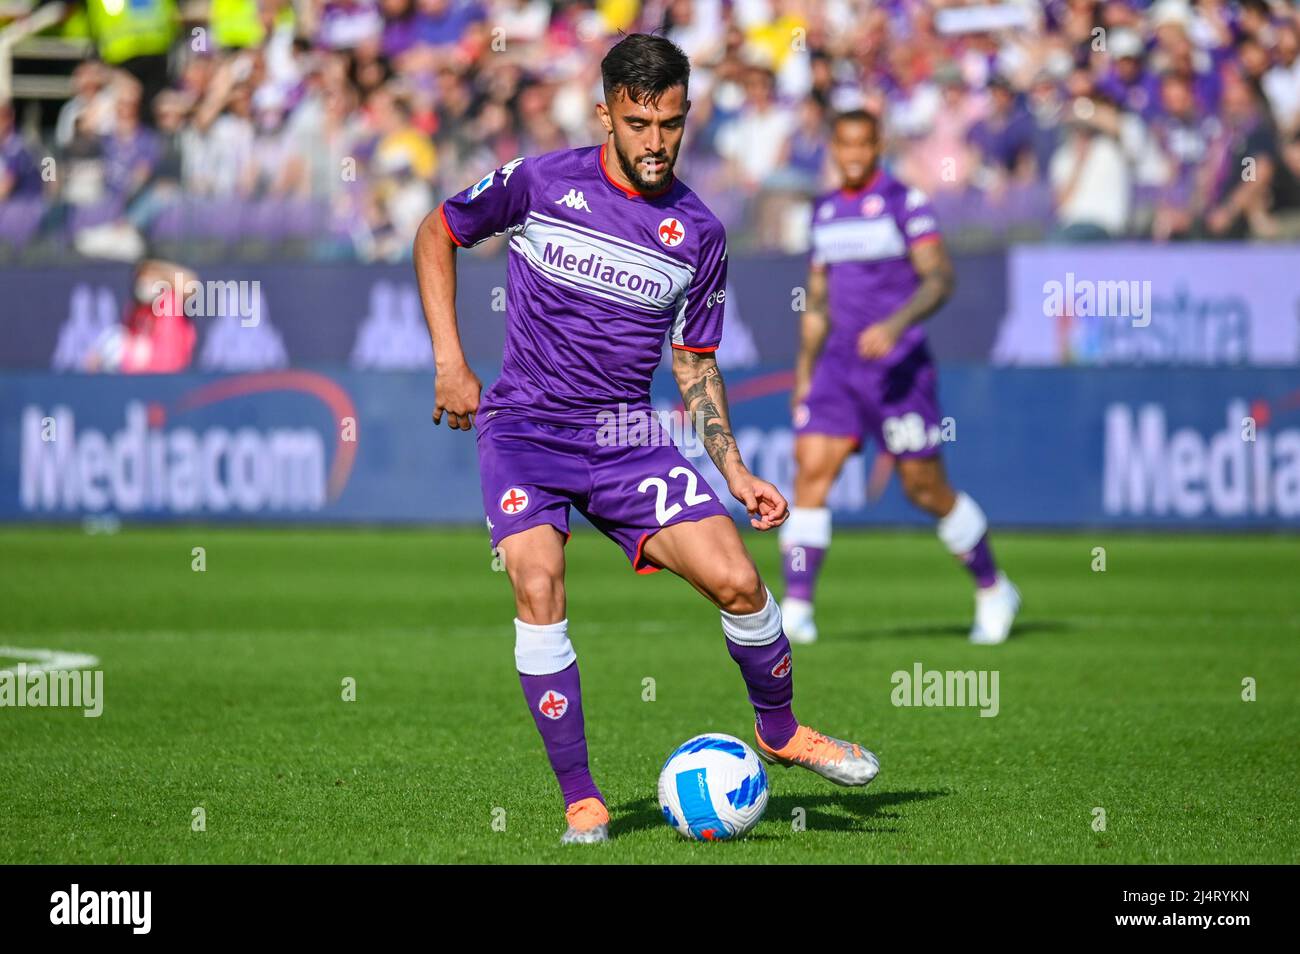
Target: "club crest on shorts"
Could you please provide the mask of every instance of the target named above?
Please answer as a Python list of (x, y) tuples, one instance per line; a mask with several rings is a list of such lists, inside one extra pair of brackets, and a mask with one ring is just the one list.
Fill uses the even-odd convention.
[(662, 220), (658, 227), (657, 233), (661, 242), (669, 247), (675, 247), (683, 241), (686, 235), (684, 226), (678, 218), (670, 217)]
[(787, 652), (783, 656), (770, 670), (770, 674), (777, 678), (784, 678), (790, 675), (792, 668), (792, 662), (790, 654)]
[(806, 426), (810, 419), (810, 412), (807, 403), (801, 403), (796, 406), (793, 415), (793, 424), (796, 429), (802, 428)]
[(554, 721), (560, 719), (568, 710), (569, 702), (566, 696), (553, 690), (549, 690), (538, 700), (538, 710), (546, 717)]
[(516, 515), (523, 512), (528, 506), (530, 499), (528, 493), (521, 488), (513, 487), (504, 492), (499, 501), (499, 505), (502, 512), (508, 515)]

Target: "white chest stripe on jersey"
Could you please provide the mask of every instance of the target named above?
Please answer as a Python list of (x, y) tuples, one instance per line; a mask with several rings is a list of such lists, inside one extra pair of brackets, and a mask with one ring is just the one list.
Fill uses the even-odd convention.
[(556, 283), (585, 291), (603, 299), (644, 311), (664, 311), (677, 303), (692, 280), (694, 271), (690, 266), (619, 238), (531, 211), (523, 227), (511, 240), (511, 248), (519, 252), (537, 273)]
[(848, 218), (815, 224), (813, 231), (813, 253), (817, 262), (829, 264), (850, 261), (872, 261), (906, 256), (906, 243), (893, 217), (869, 218)]

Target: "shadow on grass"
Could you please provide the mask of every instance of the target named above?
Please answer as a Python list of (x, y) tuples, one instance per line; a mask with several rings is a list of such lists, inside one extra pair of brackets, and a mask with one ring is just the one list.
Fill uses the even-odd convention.
[[(848, 639), (871, 639), (901, 637), (940, 636), (953, 636), (968, 637), (971, 628), (969, 623), (957, 624), (945, 622), (927, 623), (923, 622), (889, 626), (877, 626), (842, 634)], [(1074, 631), (1078, 628), (1075, 624), (1062, 620), (1032, 620), (1016, 623), (1010, 638), (1014, 640), (1021, 637), (1054, 633), (1065, 633)]]
[[(896, 833), (898, 829), (887, 826), (888, 822), (899, 817), (899, 813), (891, 809), (911, 802), (944, 797), (951, 793), (942, 790), (861, 792), (843, 789), (810, 794), (790, 794), (770, 797), (764, 818), (777, 824), (793, 823), (796, 808), (805, 811), (804, 822), (806, 831), (842, 831), (883, 834)], [(613, 837), (667, 825), (656, 798), (645, 797), (624, 803), (613, 810), (610, 833)], [(785, 836), (762, 832), (761, 828), (747, 839), (753, 841), (777, 840)]]

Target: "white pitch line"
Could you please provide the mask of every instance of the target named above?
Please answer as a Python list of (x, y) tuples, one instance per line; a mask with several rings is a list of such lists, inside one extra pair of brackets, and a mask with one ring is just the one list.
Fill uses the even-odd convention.
[[(58, 671), (88, 669), (93, 668), (99, 661), (98, 657), (87, 654), (45, 649), (34, 649), (0, 646), (0, 657), (15, 658), (25, 663), (28, 672), (41, 671)], [(5, 668), (0, 671), (12, 673), (13, 669)]]

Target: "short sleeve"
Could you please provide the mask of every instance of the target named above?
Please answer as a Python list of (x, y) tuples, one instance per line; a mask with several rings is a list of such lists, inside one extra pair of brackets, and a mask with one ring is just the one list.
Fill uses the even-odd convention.
[(820, 267), (826, 264), (824, 252), (819, 241), (819, 221), (821, 217), (822, 204), (814, 201), (809, 211), (810, 220), (809, 225), (809, 264), (813, 267)]
[(698, 266), (692, 281), (680, 299), (671, 330), (671, 346), (676, 349), (697, 352), (714, 352), (721, 342), (727, 282), (727, 256), (725, 232), (719, 226), (714, 233), (706, 235), (702, 241)]
[(473, 185), (444, 201), (440, 208), (440, 216), (447, 231), (458, 246), (471, 247), (491, 237), (523, 224), (529, 209), (529, 198), (533, 161), (519, 157), (490, 172)]
[(921, 189), (910, 188), (896, 214), (896, 219), (908, 248), (922, 242), (940, 238), (938, 223), (928, 197)]

